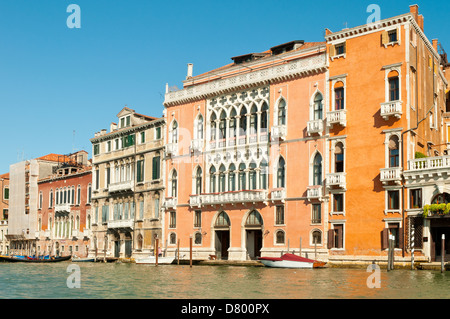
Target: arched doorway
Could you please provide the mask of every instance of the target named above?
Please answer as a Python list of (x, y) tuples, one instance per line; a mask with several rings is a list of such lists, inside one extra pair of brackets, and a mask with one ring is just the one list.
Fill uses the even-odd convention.
[[(450, 218), (446, 217), (431, 217), (430, 220), (431, 245), (430, 248), (431, 260), (438, 262), (441, 261), (442, 255), (442, 235), (445, 235), (445, 242), (444, 261), (450, 260)], [(446, 193), (442, 193), (435, 196), (430, 204), (446, 204), (450, 203), (450, 194)]]
[(261, 251), (263, 242), (262, 229), (263, 225), (263, 221), (262, 217), (258, 211), (254, 210), (249, 213), (247, 217), (244, 225), (245, 229), (246, 241), (246, 246), (247, 254), (250, 259), (256, 259), (261, 256)]
[(217, 217), (214, 225), (215, 237), (215, 243), (216, 257), (223, 260), (228, 260), (228, 251), (230, 247), (230, 227), (231, 225), (229, 217), (226, 212), (221, 212)]

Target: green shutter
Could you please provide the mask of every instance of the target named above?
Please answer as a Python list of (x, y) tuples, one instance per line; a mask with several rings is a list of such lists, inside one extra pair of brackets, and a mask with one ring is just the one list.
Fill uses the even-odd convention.
[(144, 178), (144, 160), (139, 160), (137, 163), (137, 182), (143, 182)]
[(155, 180), (159, 179), (160, 177), (160, 156), (157, 156), (152, 159), (152, 179)]

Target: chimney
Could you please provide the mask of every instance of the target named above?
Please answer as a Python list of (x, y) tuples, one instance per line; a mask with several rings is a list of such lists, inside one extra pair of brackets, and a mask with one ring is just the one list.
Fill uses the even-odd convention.
[(190, 63), (188, 65), (188, 70), (186, 79), (188, 79), (192, 77), (193, 75), (193, 65), (194, 64)]
[(437, 52), (438, 50), (438, 39), (433, 39), (432, 41), (433, 47)]
[(423, 15), (419, 15), (418, 18), (418, 24), (420, 27), (423, 32), (424, 30), (424, 19)]
[(409, 6), (410, 8), (410, 13), (413, 14), (413, 15), (415, 19), (417, 23), (418, 21), (419, 6), (416, 3), (415, 5), (411, 5)]
[(114, 132), (113, 131), (117, 130), (117, 124), (115, 123), (111, 123), (110, 126), (110, 132)]
[(101, 136), (106, 134), (107, 132), (107, 130), (106, 129), (102, 129), (101, 132), (100, 136), (101, 134)]
[(327, 28), (325, 30), (325, 35), (328, 35), (332, 33), (332, 31)]
[(165, 92), (166, 94), (169, 93), (169, 85), (170, 84), (166, 83)]

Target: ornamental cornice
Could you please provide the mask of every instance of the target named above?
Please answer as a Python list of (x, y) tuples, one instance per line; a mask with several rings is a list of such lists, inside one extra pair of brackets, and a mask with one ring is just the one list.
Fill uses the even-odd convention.
[(163, 125), (165, 124), (165, 120), (164, 118), (160, 118), (155, 120), (144, 123), (136, 126), (132, 126), (128, 128), (115, 131), (102, 135), (95, 137), (91, 139), (90, 140), (92, 144), (106, 141), (115, 139), (115, 138), (123, 136), (128, 135), (131, 133), (140, 132), (138, 131), (144, 130), (153, 126), (155, 127), (161, 124)]
[(308, 75), (315, 74), (326, 71), (327, 67), (325, 53), (321, 53), (310, 57), (300, 59), (259, 70), (246, 73), (223, 79), (219, 79), (203, 84), (188, 87), (181, 90), (167, 93), (165, 96), (164, 106), (170, 106), (178, 104), (185, 103), (201, 99), (206, 99), (211, 97), (249, 88), (267, 85), (274, 81), (284, 81)]
[(329, 34), (329, 35), (325, 36), (326, 41), (329, 42), (354, 36), (360, 35), (365, 33), (379, 30), (383, 28), (389, 27), (393, 25), (404, 23), (409, 21), (413, 17), (409, 14), (403, 15), (387, 19), (364, 25), (357, 27), (352, 28)]

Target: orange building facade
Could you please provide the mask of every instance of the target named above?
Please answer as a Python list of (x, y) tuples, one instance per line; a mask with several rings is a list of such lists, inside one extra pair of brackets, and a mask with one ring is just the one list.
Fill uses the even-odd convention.
[[(443, 156), (446, 149), (446, 97), (447, 83), (442, 54), (438, 53), (438, 40), (429, 41), (423, 31), (423, 17), (419, 15), (417, 6), (411, 6), (409, 13), (367, 25), (331, 33), (327, 28), (324, 42), (309, 43), (294, 41), (276, 46), (265, 52), (232, 57), (233, 63), (201, 75), (192, 76), (192, 65), (188, 65), (188, 74), (182, 90), (166, 93), (164, 105), (167, 126), (165, 162), (166, 186), (164, 235), (168, 254), (175, 254), (179, 246), (182, 255), (187, 252), (192, 238), (194, 259), (214, 258), (236, 260), (254, 259), (260, 256), (277, 256), (289, 250), (308, 257), (340, 262), (359, 260), (382, 260), (386, 258), (387, 235), (395, 236), (396, 256), (408, 258), (410, 251), (411, 224), (423, 222), (422, 210), (410, 210), (409, 202), (418, 195), (410, 191), (418, 182), (406, 179), (418, 153), (427, 156)], [(417, 251), (417, 257), (429, 257), (429, 250)], [(420, 196), (421, 206), (426, 202)]]

